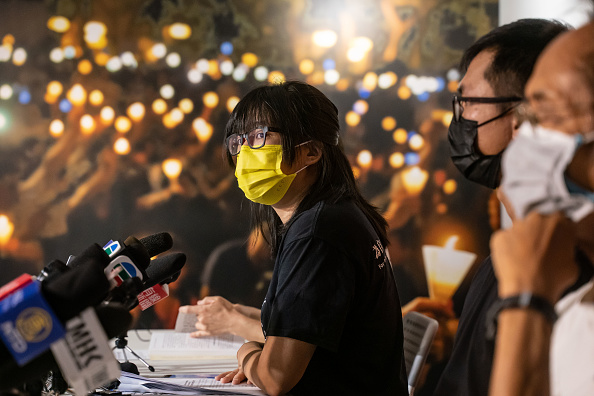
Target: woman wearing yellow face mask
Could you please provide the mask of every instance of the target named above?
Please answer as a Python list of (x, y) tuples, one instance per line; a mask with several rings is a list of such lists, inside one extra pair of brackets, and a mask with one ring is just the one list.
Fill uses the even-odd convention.
[(322, 395), (407, 395), (405, 368), (403, 364), (403, 338), (400, 305), (391, 266), (385, 252), (386, 240), (386, 221), (359, 193), (349, 162), (343, 151), (339, 131), (338, 111), (332, 102), (316, 88), (301, 82), (287, 82), (258, 88), (246, 95), (235, 108), (226, 127), (226, 146), (229, 162), (234, 167), (239, 186), (252, 203), (253, 222), (269, 228), (275, 263), (273, 278), (261, 311), (261, 323), (266, 343), (247, 342), (238, 352), (239, 369), (217, 376), (221, 381), (239, 383), (247, 378), (269, 394)]

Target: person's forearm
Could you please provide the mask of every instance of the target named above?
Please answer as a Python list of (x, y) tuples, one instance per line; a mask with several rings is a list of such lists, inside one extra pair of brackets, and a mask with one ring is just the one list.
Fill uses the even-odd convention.
[(231, 329), (231, 333), (241, 337), (249, 341), (255, 341), (263, 343), (265, 340), (262, 330), (260, 319), (255, 319), (248, 316), (237, 310)]
[(239, 312), (244, 315), (250, 318), (260, 320), (261, 314), (261, 310), (257, 308), (240, 304), (234, 304), (234, 308)]
[(498, 327), (494, 361), (490, 383), (490, 396), (511, 396), (518, 395), (527, 396), (536, 395), (541, 396), (549, 394), (549, 354), (552, 326), (545, 316), (540, 313), (530, 309), (507, 309), (500, 313), (498, 319)]

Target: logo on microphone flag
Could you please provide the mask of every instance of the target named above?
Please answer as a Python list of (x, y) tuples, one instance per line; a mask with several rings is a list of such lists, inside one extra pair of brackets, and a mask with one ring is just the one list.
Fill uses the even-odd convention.
[(103, 248), (106, 253), (111, 257), (115, 254), (119, 252), (122, 248), (121, 244), (117, 241), (110, 240)]
[(139, 269), (134, 265), (131, 259), (126, 256), (118, 256), (105, 268), (104, 272), (106, 276), (112, 285), (112, 286), (116, 287), (122, 284), (125, 280), (133, 277), (137, 277), (141, 280), (143, 280), (143, 276)]

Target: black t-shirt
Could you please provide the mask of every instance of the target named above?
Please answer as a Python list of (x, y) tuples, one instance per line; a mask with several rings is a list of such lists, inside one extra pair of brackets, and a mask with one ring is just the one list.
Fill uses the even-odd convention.
[(494, 342), (486, 339), (486, 316), (488, 310), (498, 297), (497, 284), (490, 255), (480, 265), (471, 283), (465, 300), (458, 327), (452, 353), (434, 393), (434, 396), (470, 396), (487, 395), (488, 391), (494, 350)]
[(262, 325), (265, 336), (288, 337), (316, 345), (316, 349), (301, 380), (291, 391), (292, 395), (407, 395), (406, 378), (403, 360), (403, 340), (402, 319), (398, 295), (391, 267), (377, 233), (362, 211), (352, 201), (331, 205), (320, 202), (297, 217), (287, 229), (278, 253), (270, 286), (262, 308)]

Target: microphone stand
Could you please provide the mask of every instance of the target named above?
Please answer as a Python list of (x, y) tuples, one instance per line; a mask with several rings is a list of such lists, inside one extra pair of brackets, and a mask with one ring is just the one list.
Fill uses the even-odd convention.
[(155, 372), (154, 367), (150, 365), (142, 358), (128, 346), (128, 340), (126, 339), (127, 335), (127, 331), (118, 336), (115, 341), (115, 346), (111, 349), (113, 350), (117, 349), (121, 349), (124, 356), (125, 362), (132, 366), (135, 370), (135, 374), (139, 373), (136, 365), (128, 360), (126, 353), (127, 350), (129, 352), (139, 360), (147, 367), (150, 372)]

